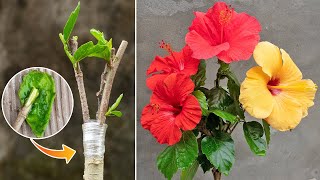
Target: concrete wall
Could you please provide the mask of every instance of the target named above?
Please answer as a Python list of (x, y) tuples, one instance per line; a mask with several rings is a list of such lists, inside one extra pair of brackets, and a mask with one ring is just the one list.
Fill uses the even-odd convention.
[[(165, 147), (158, 144), (148, 131), (143, 130), (140, 124), (140, 114), (143, 106), (147, 104), (151, 93), (145, 86), (145, 71), (155, 55), (164, 53), (158, 47), (158, 42), (163, 39), (171, 43), (175, 50), (180, 50), (184, 45), (184, 37), (193, 18), (193, 11), (206, 11), (215, 1), (201, 0), (137, 0), (137, 6), (137, 96), (138, 101), (137, 138), (137, 176), (138, 180), (165, 179), (156, 169), (156, 157)], [(253, 155), (249, 149), (243, 137), (242, 128), (238, 127), (233, 136), (236, 143), (236, 160), (231, 173), (228, 177), (222, 177), (226, 180), (305, 180), (313, 179), (320, 180), (320, 117), (319, 107), (319, 92), (316, 96), (315, 106), (309, 110), (309, 116), (304, 119), (298, 127), (291, 132), (282, 132), (272, 131), (271, 143), (266, 157), (258, 157)], [(270, 41), (287, 51), (291, 56), (304, 74), (304, 78), (309, 78), (319, 85), (320, 81), (320, 0), (315, 0), (227, 0), (239, 12), (244, 11), (258, 18), (263, 28), (260, 39)], [(240, 79), (243, 80), (247, 70), (256, 64), (252, 59), (246, 62), (233, 63), (233, 68)], [(217, 68), (216, 59), (208, 61), (207, 84), (211, 88)], [(195, 179), (213, 179), (210, 173), (204, 174), (200, 168)], [(176, 174), (175, 179), (180, 179)], [(252, 118), (247, 116), (248, 121)]]

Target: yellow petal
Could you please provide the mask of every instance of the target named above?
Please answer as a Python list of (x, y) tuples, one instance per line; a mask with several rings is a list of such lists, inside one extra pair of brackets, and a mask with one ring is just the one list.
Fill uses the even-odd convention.
[(256, 66), (252, 68), (247, 72), (247, 76), (243, 83), (241, 84), (240, 95), (239, 99), (241, 103), (247, 112), (252, 116), (256, 118), (265, 118), (269, 116), (273, 108), (273, 98), (270, 92), (267, 88), (267, 84), (270, 78), (263, 72), (261, 67)]
[(284, 93), (280, 93), (279, 95), (273, 97), (275, 101), (274, 105), (273, 110), (268, 118), (264, 119), (274, 128), (280, 131), (285, 131), (293, 129), (299, 124), (302, 118), (302, 109), (300, 104), (296, 101)]
[(283, 84), (290, 83), (290, 82), (300, 80), (302, 79), (302, 74), (298, 67), (296, 65), (293, 61), (289, 55), (290, 54), (287, 54), (285, 50), (281, 49), (281, 52), (283, 61), (283, 65), (279, 72), (275, 75), (275, 78), (279, 78), (282, 85)]
[(299, 80), (297, 81), (293, 81), (283, 86), (277, 86), (278, 89), (281, 89), (281, 94), (284, 94), (289, 98), (296, 101), (296, 102), (300, 104), (303, 111), (303, 117), (304, 117), (308, 114), (307, 109), (315, 104), (313, 102), (317, 88), (317, 87), (313, 82), (312, 80)]
[(262, 67), (263, 72), (264, 72), (270, 77), (274, 76), (281, 68), (282, 66), (282, 60), (280, 51), (278, 47), (269, 42), (265, 41), (266, 42), (260, 42), (255, 48), (254, 53), (253, 51), (253, 56), (257, 64), (261, 67)]

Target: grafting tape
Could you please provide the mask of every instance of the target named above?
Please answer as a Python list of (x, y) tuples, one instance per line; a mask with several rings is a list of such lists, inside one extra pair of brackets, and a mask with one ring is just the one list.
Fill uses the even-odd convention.
[(89, 122), (85, 123), (82, 125), (83, 133), (84, 154), (85, 157), (95, 157), (99, 158), (99, 157), (103, 158), (104, 157), (105, 149), (105, 137), (107, 126), (106, 124), (101, 125), (97, 120), (90, 120)]

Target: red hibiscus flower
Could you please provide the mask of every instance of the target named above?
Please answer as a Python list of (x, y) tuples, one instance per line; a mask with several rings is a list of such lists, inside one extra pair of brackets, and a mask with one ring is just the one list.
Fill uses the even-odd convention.
[(261, 31), (261, 27), (258, 21), (253, 17), (245, 13), (237, 13), (224, 2), (216, 2), (213, 7), (209, 9), (207, 13), (199, 12), (195, 12), (195, 18), (192, 23), (186, 36), (185, 40), (193, 52), (193, 57), (200, 59), (208, 59), (217, 56), (218, 58), (226, 63), (230, 63), (234, 61), (244, 60), (248, 60), (251, 56), (255, 47), (260, 39), (259, 32)]
[(173, 73), (180, 73), (189, 76), (193, 75), (197, 73), (198, 67), (200, 60), (193, 58), (192, 57), (192, 53), (191, 49), (187, 46), (184, 47), (181, 52), (176, 52), (171, 50), (171, 48), (169, 44), (165, 44), (162, 40), (162, 46), (160, 47), (167, 49), (170, 54), (171, 55), (169, 55), (165, 57), (156, 56), (154, 60), (151, 64), (147, 71), (147, 75), (151, 75), (147, 80), (147, 85), (152, 91), (159, 80), (160, 82), (170, 74)]
[(153, 92), (150, 102), (143, 110), (141, 119), (141, 123), (144, 128), (150, 131), (160, 144), (167, 144), (171, 145), (175, 144), (180, 141), (182, 134), (181, 130), (190, 130), (194, 129), (201, 119), (202, 114), (201, 110), (200, 105), (196, 97), (191, 94), (194, 90), (194, 84), (191, 79), (187, 76), (183, 74), (172, 73), (166, 77), (163, 81), (159, 81), (156, 85)]

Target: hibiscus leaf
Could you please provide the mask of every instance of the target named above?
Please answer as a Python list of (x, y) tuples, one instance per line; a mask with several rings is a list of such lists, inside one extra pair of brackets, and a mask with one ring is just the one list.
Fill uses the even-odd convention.
[(74, 55), (75, 63), (78, 62), (87, 57), (96, 57), (105, 59), (105, 57), (110, 56), (110, 52), (109, 48), (105, 45), (96, 44), (96, 45), (91, 41), (88, 42), (80, 46), (77, 50)]
[(228, 81), (227, 85), (229, 90), (230, 95), (233, 100), (233, 108), (236, 113), (240, 118), (244, 119), (244, 110), (241, 108), (239, 100), (240, 90), (240, 86), (238, 81), (235, 75), (230, 71), (228, 74)]
[(50, 120), (50, 117), (56, 93), (55, 88), (55, 84), (54, 80), (52, 76), (44, 72), (36, 71), (30, 71), (24, 76), (18, 92), (19, 100), (20, 98), (21, 105), (25, 105), (28, 101), (28, 97), (34, 88), (38, 89), (39, 93), (38, 97), (33, 101), (32, 107), (26, 118), (26, 121), (30, 127), (33, 133), (37, 138), (42, 137), (47, 127)]
[(211, 112), (223, 119), (228, 121), (232, 123), (238, 122), (237, 121), (237, 116), (236, 116), (225, 111), (220, 110), (218, 109), (215, 109), (208, 111)]
[(213, 168), (213, 166), (207, 158), (206, 155), (202, 154), (200, 155), (199, 155), (197, 159), (202, 168), (204, 173), (208, 171), (212, 168)]
[(196, 75), (191, 76), (191, 78), (195, 84), (196, 89), (200, 87), (205, 85), (206, 75), (206, 64), (205, 60), (201, 60), (198, 67), (198, 71)]
[(193, 180), (193, 178), (195, 175), (197, 171), (199, 166), (199, 162), (196, 160), (194, 160), (194, 161), (191, 166), (190, 166), (187, 168), (183, 170), (182, 170), (180, 178), (180, 180)]
[(227, 91), (220, 87), (216, 87), (210, 90), (212, 95), (212, 96), (208, 98), (208, 100), (209, 110), (214, 109), (219, 109), (224, 110), (228, 107), (233, 103), (233, 101), (230, 96), (229, 96)]
[(171, 179), (174, 173), (179, 169), (185, 169), (192, 165), (198, 154), (198, 144), (196, 138), (196, 137), (192, 131), (185, 131), (182, 136), (180, 142), (172, 146), (167, 147), (158, 157), (157, 160), (157, 166), (159, 170), (167, 179)]
[(205, 95), (202, 91), (198, 90), (197, 90), (193, 92), (193, 94), (197, 99), (201, 107), (202, 113), (203, 116), (207, 116), (208, 114), (208, 103)]
[(106, 116), (114, 115), (118, 117), (121, 117), (122, 115), (123, 114), (119, 111), (114, 110), (119, 106), (119, 105), (123, 97), (123, 94), (121, 94), (116, 100), (114, 104), (109, 108), (105, 115)]
[(235, 157), (234, 142), (229, 134), (221, 132), (217, 136), (213, 137), (208, 136), (204, 138), (201, 142), (202, 151), (213, 165), (216, 168), (222, 173), (226, 175), (228, 175), (231, 169), (233, 164), (235, 161)]
[(266, 141), (267, 145), (269, 145), (270, 141), (270, 126), (265, 120), (261, 120), (263, 121), (263, 125)]
[(122, 117), (122, 115), (123, 115), (121, 111), (111, 111), (110, 115), (108, 116), (112, 115), (110, 116)]
[(169, 179), (170, 180), (176, 172), (178, 170), (176, 158), (176, 153), (175, 148), (173, 148), (170, 146), (169, 146), (158, 156), (157, 161), (157, 166), (159, 170), (163, 175), (164, 173), (165, 178)]
[(264, 133), (263, 128), (260, 123), (259, 123), (255, 121), (250, 121), (252, 122), (245, 122), (243, 125), (243, 129), (245, 138), (252, 152), (259, 156), (265, 156), (266, 152), (266, 142), (262, 137)]
[(67, 42), (69, 39), (73, 29), (77, 20), (80, 9), (80, 2), (78, 2), (78, 4), (76, 8), (70, 15), (67, 21), (63, 30), (63, 36), (65, 41)]

